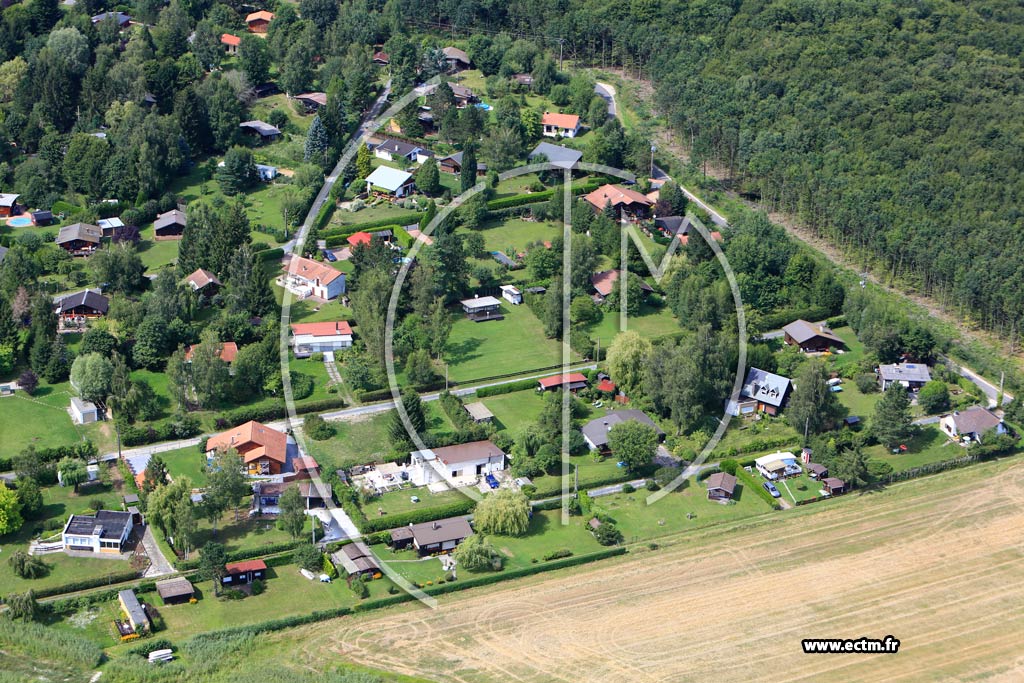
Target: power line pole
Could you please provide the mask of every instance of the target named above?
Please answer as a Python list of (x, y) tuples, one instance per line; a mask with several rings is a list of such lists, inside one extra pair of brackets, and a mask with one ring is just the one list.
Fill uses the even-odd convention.
[(559, 71), (563, 70), (562, 69), (563, 58), (563, 54), (564, 38), (559, 38), (560, 51), (559, 56)]

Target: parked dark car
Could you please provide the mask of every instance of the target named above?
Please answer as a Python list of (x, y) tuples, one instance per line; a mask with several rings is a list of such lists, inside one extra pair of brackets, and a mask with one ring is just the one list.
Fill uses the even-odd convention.
[(323, 250), (323, 254), (325, 259), (330, 262), (336, 262), (337, 258), (333, 252), (329, 250)]
[(781, 494), (773, 483), (769, 482), (764, 482), (762, 485), (765, 490), (770, 493), (771, 496), (775, 498), (780, 498)]
[(495, 489), (499, 488), (500, 484), (496, 478), (492, 474), (488, 474), (485, 478), (488, 484), (491, 489)]

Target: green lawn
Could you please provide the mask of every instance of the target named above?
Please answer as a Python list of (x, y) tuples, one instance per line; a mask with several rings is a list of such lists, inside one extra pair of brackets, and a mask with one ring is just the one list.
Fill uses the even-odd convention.
[(82, 440), (89, 429), (74, 425), (67, 411), (72, 393), (67, 382), (51, 386), (42, 381), (32, 397), (18, 390), (13, 396), (0, 398), (0, 433), (3, 437), (0, 441), (0, 457), (9, 458), (15, 456), (31, 443), (38, 448), (70, 445)]
[(839, 402), (848, 409), (850, 415), (860, 417), (862, 420), (867, 419), (874, 415), (875, 409), (882, 396), (881, 392), (875, 392), (867, 394), (861, 393), (854, 381), (845, 381), (842, 385), (843, 391), (838, 393)]
[[(451, 379), (461, 382), (510, 373), (526, 372), (534, 369), (558, 365), (562, 358), (561, 345), (556, 341), (545, 338), (541, 324), (526, 305), (514, 306), (503, 301), (501, 311), (505, 316), (504, 320), (475, 323), (460, 315), (453, 326), (445, 353), (445, 360), (449, 363)], [(579, 360), (573, 353), (572, 361)]]
[(560, 223), (549, 221), (530, 221), (518, 218), (511, 218), (501, 221), (489, 221), (478, 231), (484, 236), (486, 249), (490, 251), (504, 251), (509, 257), (514, 259), (517, 252), (525, 252), (529, 243), (551, 241), (560, 235), (562, 228)]
[[(200, 519), (198, 531), (193, 541), (190, 557), (197, 557), (197, 549), (202, 547), (207, 541), (215, 541), (224, 544), (228, 552), (258, 548), (269, 545), (291, 541), (292, 537), (277, 527), (273, 519), (249, 517), (247, 513), (251, 499), (247, 497), (238, 512), (237, 522), (233, 510), (226, 511), (218, 521), (215, 533), (208, 519)], [(306, 536), (308, 540), (311, 521), (307, 520), (305, 527)]]
[(833, 369), (837, 371), (844, 377), (852, 375), (856, 366), (863, 358), (865, 354), (865, 347), (859, 340), (850, 326), (843, 326), (832, 331), (846, 343), (846, 351), (841, 354), (832, 354), (829, 358)]
[[(78, 514), (90, 509), (95, 502), (102, 501), (104, 509), (121, 509), (120, 490), (109, 484), (99, 484), (81, 487), (77, 495), (71, 487), (52, 486), (42, 488), (44, 507), (39, 517), (25, 522), (19, 531), (0, 537), (0, 546), (3, 550), (2, 556), (6, 557), (17, 550), (25, 550), (30, 540), (40, 534), (45, 538), (60, 534), (60, 530), (42, 530), (42, 522), (47, 519), (64, 520), (71, 514)], [(47, 575), (33, 580), (22, 579), (13, 574), (6, 560), (0, 562), (0, 595), (30, 589), (39, 589), (64, 584), (81, 578), (102, 577), (129, 569), (127, 562), (107, 559), (73, 558), (60, 553), (42, 556), (43, 561), (51, 568)]]
[[(141, 598), (157, 607), (168, 628), (157, 635), (175, 639), (183, 639), (194, 634), (223, 628), (239, 626), (291, 615), (306, 614), (314, 611), (354, 605), (359, 602), (342, 579), (329, 584), (306, 580), (294, 564), (270, 568), (267, 573), (266, 592), (257, 596), (249, 596), (241, 600), (227, 600), (214, 597), (212, 581), (194, 583), (202, 598), (195, 604), (164, 606), (155, 592), (141, 594)], [(371, 598), (384, 597), (391, 582), (384, 579), (367, 582)]]
[(154, 240), (154, 229), (152, 224), (140, 229), (140, 241), (137, 246), (141, 259), (146, 268), (147, 273), (152, 273), (165, 266), (175, 263), (178, 256), (180, 240), (166, 240), (158, 241)]
[[(560, 510), (547, 511), (536, 511), (532, 517), (528, 533), (522, 537), (488, 536), (489, 540), (503, 556), (506, 569), (524, 568), (533, 565), (535, 560), (542, 563), (544, 555), (565, 548), (576, 554), (584, 554), (597, 551), (602, 548), (585, 528), (583, 519), (579, 517), (571, 518), (569, 525), (562, 525)], [(413, 550), (393, 551), (383, 545), (374, 545), (373, 550), (389, 567), (409, 580), (422, 586), (437, 582), (445, 575), (437, 558), (420, 559)], [(460, 571), (459, 578), (464, 579), (478, 575), (470, 572)]]
[(279, 109), (288, 114), (290, 124), (295, 127), (295, 131), (289, 131), (286, 127), (285, 132), (297, 132), (305, 135), (313, 119), (313, 115), (304, 115), (297, 112), (291, 102), (284, 93), (256, 100), (250, 109), (250, 119), (267, 121), (272, 110)]
[[(582, 490), (612, 482), (626, 481), (635, 477), (624, 468), (618, 467), (617, 461), (614, 457), (606, 456), (599, 462), (595, 462), (590, 454), (578, 456), (570, 456), (570, 462), (578, 471), (578, 486)], [(558, 475), (545, 475), (531, 479), (537, 489), (536, 496), (541, 497), (558, 495), (562, 489), (562, 477)], [(572, 486), (573, 480), (569, 479), (568, 486)]]
[(966, 455), (967, 451), (949, 441), (937, 425), (926, 425), (921, 427), (917, 435), (906, 443), (908, 449), (907, 453), (894, 454), (881, 445), (870, 446), (864, 449), (865, 454), (872, 459), (889, 463), (895, 471), (899, 472), (930, 463), (954, 459)]
[[(800, 476), (787, 479), (780, 482), (776, 482), (776, 486), (784, 498), (793, 503), (804, 500), (814, 498), (820, 495), (821, 484), (810, 478), (805, 471)], [(758, 478), (759, 483), (762, 478)]]
[(333, 227), (357, 224), (405, 216), (409, 214), (411, 210), (402, 208), (389, 202), (383, 201), (376, 205), (368, 207), (356, 212), (340, 209), (336, 210), (328, 226)]
[[(645, 338), (653, 338), (681, 331), (679, 324), (668, 307), (658, 307), (645, 304), (641, 306), (639, 315), (627, 317), (627, 329), (635, 331)], [(608, 306), (603, 306), (604, 315), (600, 321), (587, 326), (587, 332), (592, 339), (599, 340), (602, 348), (606, 348), (620, 332), (620, 317), (618, 309)]]
[(327, 471), (359, 464), (382, 460), (393, 452), (387, 433), (387, 426), (391, 413), (385, 412), (360, 419), (333, 422), (337, 432), (335, 436), (325, 441), (306, 440), (309, 452), (317, 461), (323, 470)]
[(613, 519), (627, 542), (656, 538), (661, 536), (764, 513), (770, 509), (764, 501), (752, 491), (746, 491), (741, 483), (736, 486), (733, 503), (723, 504), (707, 500), (706, 482), (689, 480), (686, 486), (667, 495), (650, 505), (645, 502), (650, 493), (644, 489), (629, 494), (621, 493), (592, 499), (592, 510), (598, 510), (608, 515)]
[[(784, 416), (776, 418), (764, 416), (759, 420), (736, 418), (732, 419), (728, 429), (719, 444), (715, 447), (715, 451), (724, 451), (731, 448), (739, 449), (757, 440), (792, 438), (794, 444), (799, 443), (801, 435), (789, 425)], [(704, 445), (691, 442), (690, 447), (696, 450)]]
[(207, 474), (205, 470), (206, 462), (206, 455), (199, 452), (197, 447), (193, 446), (159, 453), (167, 465), (170, 476), (174, 479), (182, 477), (188, 477), (194, 487), (202, 488), (208, 483)]
[[(400, 490), (390, 491), (371, 501), (364, 506), (364, 514), (369, 518), (379, 516), (381, 509), (385, 515), (392, 515), (417, 510), (442, 506), (457, 502), (465, 498), (466, 494), (458, 490), (447, 490), (432, 494), (426, 487), (410, 487)], [(411, 499), (415, 495), (420, 501), (414, 504)]]
[[(506, 429), (516, 433), (525, 426), (535, 423), (543, 408), (542, 396), (533, 389), (478, 399), (495, 415), (496, 426), (500, 429)], [(467, 402), (472, 402), (476, 399), (466, 398)]]

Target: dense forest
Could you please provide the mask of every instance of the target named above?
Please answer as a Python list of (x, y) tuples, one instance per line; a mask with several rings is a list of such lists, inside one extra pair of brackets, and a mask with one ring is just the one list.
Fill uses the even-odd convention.
[[(405, 90), (433, 59), (417, 38), (430, 29), (464, 46), (483, 73), (552, 72), (546, 53), (578, 65), (617, 67), (655, 83), (658, 105), (691, 148), (694, 169), (707, 160), (724, 169), (729, 184), (773, 208), (793, 212), (817, 232), (1015, 342), (1024, 309), (1024, 295), (1012, 284), (1024, 274), (1024, 232), (1021, 227), (1024, 120), (1021, 51), (1024, 46), (1024, 9), (1010, 0), (900, 2), (792, 0), (611, 3), (595, 0), (493, 3), (457, 0), (436, 3), (305, 0), (299, 4), (262, 3), (279, 14), (265, 42), (247, 38), (240, 47), (240, 71), (204, 78), (202, 73), (223, 58), (218, 33), (240, 29), (248, 5), (173, 1), (166, 11), (147, 0), (120, 6), (150, 25), (123, 39), (112, 21), (89, 22), (89, 14), (116, 7), (92, 0), (65, 13), (54, 0), (33, 0), (5, 8), (0, 33), (0, 98), (4, 136), (34, 157), (16, 164), (17, 148), (8, 147), (0, 181), (13, 184), (27, 202), (41, 204), (65, 190), (136, 200), (155, 198), (190, 156), (229, 149), (251, 87), (268, 78), (268, 64), (279, 64), (278, 82), (289, 94), (317, 86), (332, 93), (340, 120), (327, 122), (334, 138), (368, 101), (369, 46), (382, 46), (392, 54), (391, 69), (397, 92)], [(107, 140), (74, 136), (104, 126)]]
[(797, 214), (810, 228), (885, 268), (887, 272), (1014, 341), (1019, 337), (1024, 298), (1014, 283), (1024, 275), (1024, 232), (1021, 228), (1024, 109), (1021, 52), (1024, 47), (1024, 8), (1009, 0), (958, 3), (946, 0), (879, 2), (871, 0), (828, 0), (657, 2), (561, 2), (556, 9), (533, 1), (495, 4), (457, 1), (426, 5), (406, 0), (387, 5), (409, 23), (450, 25), (453, 35), (473, 34), (475, 41), (499, 27), (533, 38), (585, 65), (622, 66), (630, 73), (655, 81), (658, 105), (692, 148), (694, 162), (711, 161), (724, 168), (730, 183), (772, 207)]

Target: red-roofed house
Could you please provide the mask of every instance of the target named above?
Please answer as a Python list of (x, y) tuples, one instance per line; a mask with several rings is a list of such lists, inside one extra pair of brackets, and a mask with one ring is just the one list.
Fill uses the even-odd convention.
[(303, 257), (293, 257), (287, 268), (287, 272), (277, 279), (277, 284), (287, 289), (301, 298), (315, 296), (325, 300), (334, 299), (346, 291), (345, 274), (325, 264)]
[(291, 325), (292, 338), (291, 342), (296, 358), (307, 357), (313, 353), (331, 352), (351, 347), (353, 342), (353, 335), (351, 327), (347, 321), (333, 321), (335, 322), (297, 323)]
[(280, 474), (287, 459), (287, 437), (284, 433), (268, 427), (256, 421), (251, 421), (242, 425), (213, 436), (208, 439), (206, 448), (208, 457), (212, 457), (216, 452), (234, 449), (241, 455), (247, 472), (251, 476)]
[(580, 128), (580, 117), (575, 115), (546, 112), (543, 113), (541, 121), (543, 129), (543, 135), (549, 137), (567, 137), (572, 138), (578, 135)]
[(262, 10), (248, 14), (245, 19), (249, 32), (254, 33), (266, 33), (270, 22), (274, 19), (275, 15), (268, 11)]
[(225, 569), (227, 574), (222, 580), (223, 584), (228, 585), (248, 584), (257, 579), (264, 579), (267, 567), (264, 561), (257, 559), (225, 564)]
[[(238, 348), (236, 342), (224, 342), (220, 348), (220, 359), (229, 364), (233, 363), (238, 353)], [(185, 358), (186, 362), (191, 362), (195, 352), (199, 348), (199, 344), (188, 346), (185, 353)]]
[(369, 232), (361, 231), (349, 236), (346, 241), (353, 247), (360, 245), (369, 245), (372, 240), (372, 236)]
[(615, 384), (610, 379), (604, 378), (606, 379), (601, 379), (596, 388), (600, 392), (614, 394), (617, 388)]
[(373, 54), (372, 60), (374, 64), (380, 66), (385, 66), (390, 64), (390, 58), (388, 53), (382, 51), (378, 51)]
[(655, 203), (639, 192), (617, 185), (608, 184), (601, 187), (584, 196), (585, 200), (594, 207), (596, 211), (602, 211), (609, 203), (614, 210), (622, 209), (631, 216), (645, 216)]
[[(615, 284), (619, 278), (620, 274), (620, 270), (609, 270), (594, 274), (591, 278), (591, 282), (596, 292), (596, 298), (601, 302), (610, 295), (614, 289)], [(643, 299), (654, 290), (647, 283), (634, 274), (639, 280)]]
[(588, 387), (588, 381), (585, 375), (581, 373), (570, 373), (562, 375), (556, 375), (544, 378), (538, 379), (539, 388), (544, 391), (553, 390), (563, 387), (567, 387), (571, 392), (576, 390)]
[(220, 41), (222, 45), (224, 45), (226, 54), (234, 56), (238, 54), (239, 49), (241, 42), (241, 38), (227, 33), (221, 35)]

